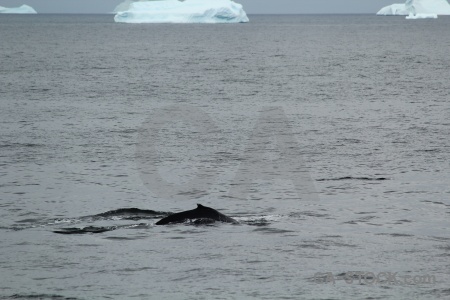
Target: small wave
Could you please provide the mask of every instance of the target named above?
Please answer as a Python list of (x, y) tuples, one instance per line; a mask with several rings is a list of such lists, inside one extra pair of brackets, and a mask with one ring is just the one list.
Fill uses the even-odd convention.
[(400, 237), (414, 237), (414, 235), (402, 233), (379, 233), (375, 235), (385, 236)]
[(87, 226), (89, 227), (77, 228), (63, 228), (56, 230), (52, 231), (55, 233), (62, 234), (76, 234), (97, 233), (101, 233), (109, 231), (117, 230), (117, 226), (108, 226), (102, 227), (104, 226), (99, 227), (93, 226)]
[(98, 233), (102, 233), (112, 231), (119, 229), (146, 229), (151, 227), (151, 225), (146, 223), (141, 223), (139, 224), (132, 224), (112, 226), (94, 226), (80, 227), (62, 228), (52, 231), (55, 233), (68, 235), (69, 234), (85, 234), (89, 233), (93, 234)]
[(0, 148), (7, 148), (12, 147), (10, 148), (19, 147), (41, 147), (45, 146), (41, 144), (27, 143), (11, 143), (9, 144), (0, 144)]
[(248, 220), (241, 222), (243, 223), (252, 226), (259, 226), (257, 227), (267, 226), (271, 224), (269, 221), (263, 218), (259, 218), (261, 219)]
[(361, 177), (345, 176), (347, 177), (329, 178), (318, 179), (315, 181), (331, 181), (350, 180), (356, 180), (373, 181), (379, 181), (390, 180), (389, 178), (383, 177)]
[(292, 231), (283, 229), (273, 228), (265, 227), (263, 228), (259, 228), (252, 230), (255, 232), (260, 232), (264, 234), (278, 234), (291, 233), (296, 231)]
[(48, 300), (76, 300), (80, 298), (71, 297), (67, 297), (59, 295), (45, 294), (32, 294), (28, 295), (24, 294), (16, 294), (6, 297), (1, 297), (0, 299), (31, 299)]
[(274, 222), (286, 217), (288, 216), (276, 215), (267, 215), (265, 216), (259, 216), (239, 217), (235, 217), (235, 219), (240, 222), (239, 223), (248, 225), (253, 226), (267, 226)]
[(301, 218), (304, 217), (321, 218), (324, 218), (328, 219), (332, 217), (328, 214), (324, 214), (318, 213), (311, 211), (304, 211), (302, 212), (297, 212), (289, 214), (289, 217)]

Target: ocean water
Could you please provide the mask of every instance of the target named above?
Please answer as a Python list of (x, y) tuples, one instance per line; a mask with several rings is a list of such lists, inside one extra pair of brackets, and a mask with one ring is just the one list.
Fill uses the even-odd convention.
[[(59, 15), (0, 16), (0, 299), (439, 299), (450, 299), (450, 153), (450, 64), (448, 31), (450, 19), (409, 21), (401, 17), (378, 17), (367, 15), (250, 16), (251, 23), (220, 25), (170, 24), (150, 25), (115, 24), (110, 15)], [(198, 202), (239, 220), (239, 225), (217, 223), (205, 225), (189, 223), (164, 226), (153, 225), (167, 214), (195, 208)]]

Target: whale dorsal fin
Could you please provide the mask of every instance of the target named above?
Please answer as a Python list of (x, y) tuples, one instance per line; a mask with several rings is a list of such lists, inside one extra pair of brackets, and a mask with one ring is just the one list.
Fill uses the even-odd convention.
[(199, 209), (206, 208), (206, 207), (200, 204), (197, 204), (197, 208)]

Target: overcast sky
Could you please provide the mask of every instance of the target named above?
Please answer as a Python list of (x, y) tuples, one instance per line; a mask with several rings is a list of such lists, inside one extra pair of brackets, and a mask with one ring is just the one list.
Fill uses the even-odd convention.
[[(296, 13), (300, 14), (317, 13), (375, 13), (384, 6), (391, 4), (395, 2), (400, 3), (405, 0), (312, 0), (237, 0), (235, 1), (244, 5), (244, 9), (248, 14), (269, 13), (275, 14)], [(0, 0), (0, 6), (11, 7), (16, 7), (25, 4), (32, 6), (39, 13), (105, 13), (113, 11), (116, 5), (122, 2), (122, 0)]]

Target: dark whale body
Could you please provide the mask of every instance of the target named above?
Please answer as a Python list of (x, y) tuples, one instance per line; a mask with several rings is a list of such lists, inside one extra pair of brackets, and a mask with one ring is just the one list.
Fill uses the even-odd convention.
[(238, 224), (239, 223), (235, 220), (211, 208), (204, 206), (200, 204), (196, 204), (198, 205), (196, 209), (185, 211), (178, 213), (176, 213), (162, 219), (155, 224), (158, 225), (166, 225), (172, 223), (182, 223), (188, 220), (196, 220), (198, 224), (210, 223), (215, 221), (219, 221), (221, 222)]

